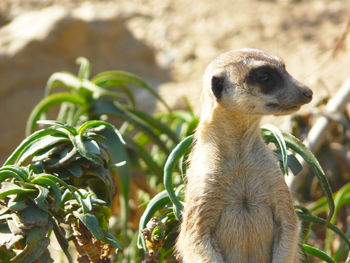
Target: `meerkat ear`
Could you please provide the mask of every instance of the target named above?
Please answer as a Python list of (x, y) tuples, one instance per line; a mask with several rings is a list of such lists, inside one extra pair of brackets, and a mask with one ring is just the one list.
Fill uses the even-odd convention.
[(224, 87), (224, 76), (217, 76), (213, 75), (211, 81), (211, 88), (214, 95), (217, 99), (218, 100), (220, 100), (221, 99)]

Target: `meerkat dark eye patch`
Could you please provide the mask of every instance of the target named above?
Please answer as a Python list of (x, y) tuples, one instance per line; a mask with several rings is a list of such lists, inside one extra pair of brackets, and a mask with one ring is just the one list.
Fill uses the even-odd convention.
[(220, 100), (222, 96), (222, 94), (224, 87), (224, 77), (222, 76), (213, 76), (211, 80), (211, 88), (214, 95), (218, 100)]
[(261, 71), (257, 71), (256, 76), (259, 82), (263, 83), (267, 83), (273, 81), (273, 76), (266, 70), (259, 70)]
[(260, 87), (261, 91), (266, 94), (271, 93), (280, 87), (283, 87), (283, 79), (279, 72), (276, 68), (269, 66), (263, 66), (258, 68), (252, 69), (249, 73), (247, 77), (247, 82), (256, 86)]

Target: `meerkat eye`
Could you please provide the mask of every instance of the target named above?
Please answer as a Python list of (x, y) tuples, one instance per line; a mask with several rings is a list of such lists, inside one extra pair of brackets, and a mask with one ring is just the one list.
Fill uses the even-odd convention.
[(280, 70), (273, 67), (267, 66), (261, 66), (263, 67), (256, 68), (251, 70), (248, 74), (246, 79), (247, 83), (260, 88), (260, 90), (264, 93), (268, 94), (273, 92), (280, 87), (283, 87), (283, 78), (280, 73), (279, 71)]
[(278, 71), (276, 69), (269, 67), (261, 67), (263, 68), (258, 68), (253, 74), (255, 79), (255, 83), (259, 85), (263, 93), (268, 93), (272, 92), (278, 87), (282, 87), (283, 80), (280, 75)]
[(271, 80), (272, 80), (273, 77), (272, 76), (268, 71), (264, 70), (261, 70), (257, 72), (257, 79), (261, 82), (265, 82), (265, 83)]

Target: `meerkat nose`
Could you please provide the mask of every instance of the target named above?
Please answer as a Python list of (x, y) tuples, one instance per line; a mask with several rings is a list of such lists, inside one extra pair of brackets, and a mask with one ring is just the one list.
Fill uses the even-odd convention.
[(313, 91), (310, 89), (306, 87), (305, 87), (303, 91), (303, 93), (307, 100), (307, 102), (310, 102), (312, 99), (313, 95)]

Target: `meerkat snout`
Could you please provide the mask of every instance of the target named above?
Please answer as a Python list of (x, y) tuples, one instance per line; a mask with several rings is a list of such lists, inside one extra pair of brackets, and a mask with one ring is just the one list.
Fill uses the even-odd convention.
[(265, 52), (255, 49), (242, 49), (224, 53), (212, 61), (207, 68), (204, 77), (204, 86), (212, 95), (212, 99), (217, 103), (212, 103), (213, 106), (220, 105), (233, 110), (250, 114), (267, 115), (265, 114), (280, 115), (289, 114), (299, 109), (302, 105), (311, 102), (313, 93), (312, 90), (299, 82), (288, 73), (282, 60)]

